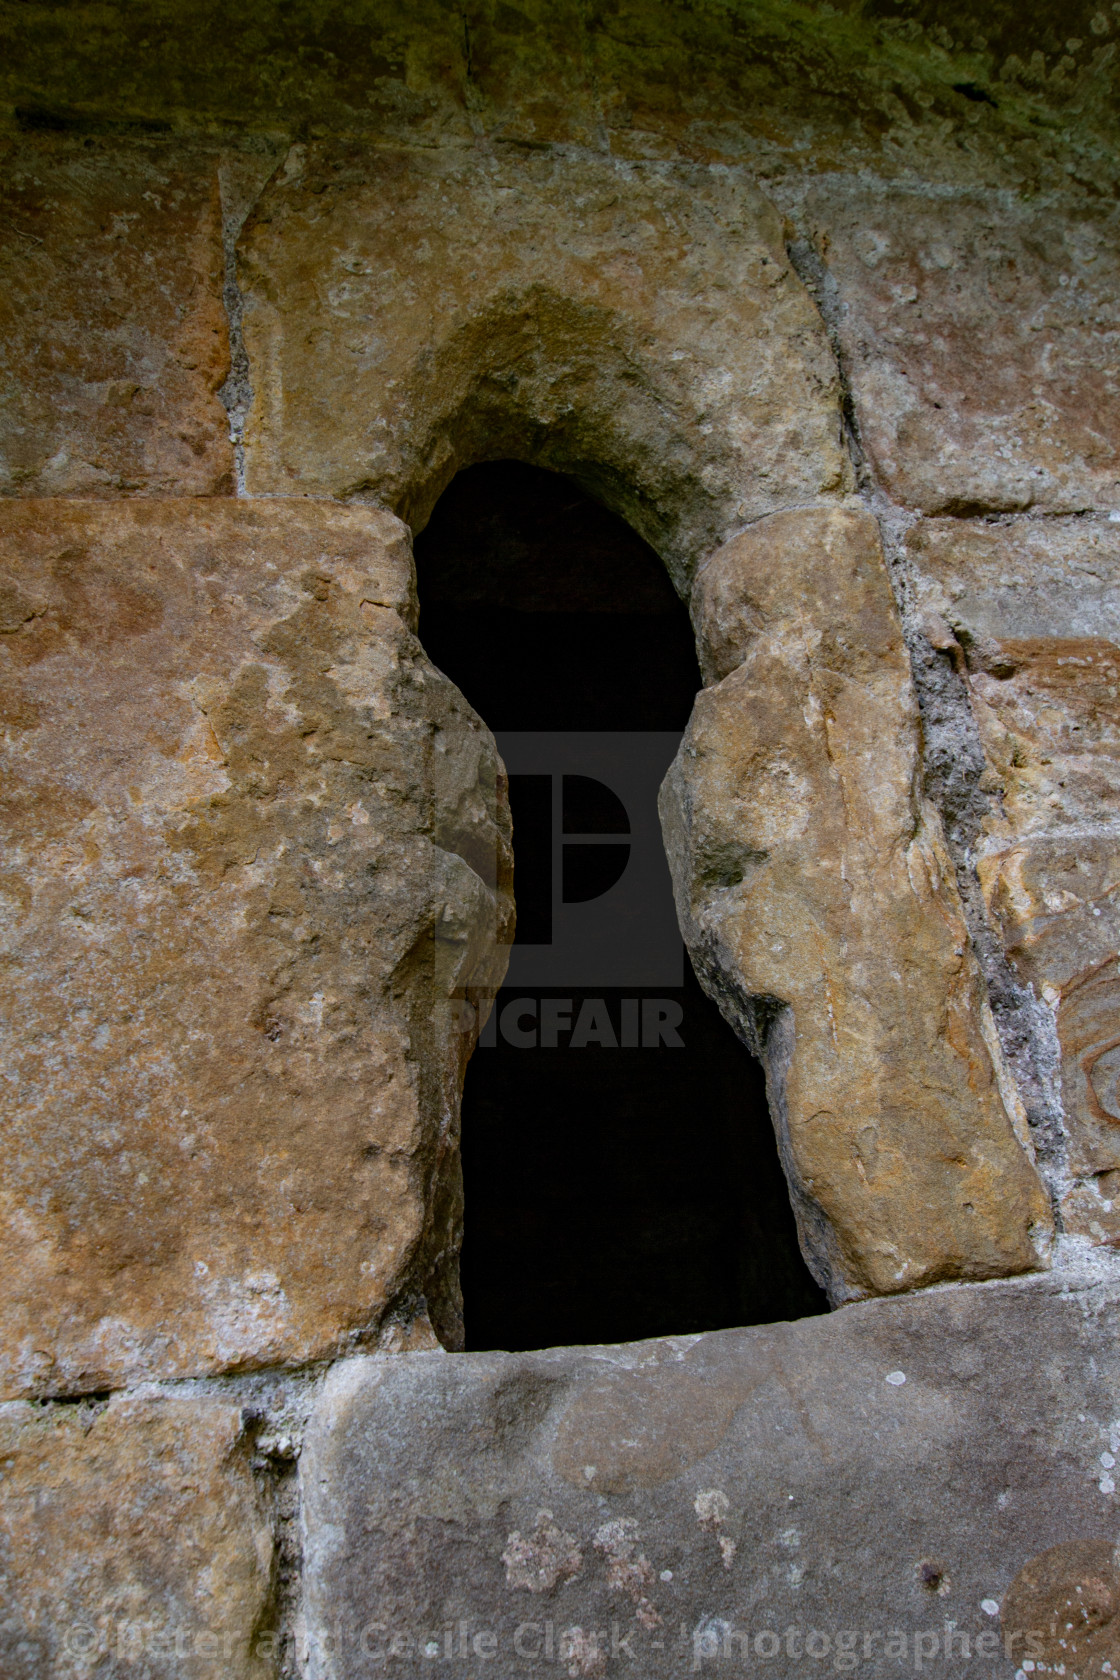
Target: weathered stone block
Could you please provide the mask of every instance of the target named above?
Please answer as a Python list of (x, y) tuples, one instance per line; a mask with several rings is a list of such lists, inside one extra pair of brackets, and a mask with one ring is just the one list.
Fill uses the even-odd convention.
[(984, 750), (1000, 792), (1002, 808), (989, 825), (994, 834), (1005, 830), (1015, 835), (1087, 822), (1096, 824), (1120, 819), (1120, 645), (1099, 637), (1067, 638), (1053, 636), (1019, 640), (1007, 638), (974, 651), (969, 681)]
[[(511, 1678), (543, 1672), (578, 1676), (846, 1672), (882, 1677), (913, 1671), (1013, 1676), (1042, 1615), (1082, 1578), (1078, 1544), (1108, 1550), (1115, 1538), (1118, 1499), (1108, 1465), (1120, 1450), (1115, 1282), (1094, 1287), (1047, 1278), (945, 1290), (846, 1307), (828, 1318), (625, 1346), (525, 1354), (417, 1355), (349, 1360), (330, 1375), (303, 1448), (307, 1628), (313, 1680), (360, 1680), (389, 1671), (408, 1677), (453, 1668)], [(1040, 1572), (1039, 1555), (1060, 1544), (1070, 1548)]]
[(899, 502), (928, 513), (1037, 508), (1055, 513), (1120, 507), (1120, 401), (1113, 373), (1119, 290), (1115, 212), (1082, 210), (992, 191), (855, 183), (833, 176), (807, 193), (806, 216), (840, 292), (837, 320), (863, 441), (882, 483)]
[(1120, 522), (1103, 518), (1043, 519), (1019, 516), (994, 522), (958, 519), (924, 519), (915, 523), (905, 542), (916, 569), (918, 594), (924, 608), (944, 618), (967, 646), (1005, 638), (1026, 639), (1053, 636), (1072, 638), (1102, 637), (1120, 644)]
[(683, 576), (697, 559), (749, 518), (845, 484), (849, 470), (841, 442), (836, 372), (819, 317), (786, 257), (780, 216), (742, 176), (724, 169), (640, 164), (530, 152), (365, 150), (325, 144), (292, 150), (241, 241), (245, 328), (256, 398), (247, 429), (247, 481), (252, 492), (374, 495), (419, 529), (453, 472), (474, 460), (512, 455), (573, 473), (626, 517)]
[(222, 303), (223, 260), (216, 156), (176, 143), (139, 143), (47, 136), (2, 142), (3, 174), (0, 193), (0, 495), (211, 495), (231, 492), (233, 460), (227, 418), (217, 394), (230, 365), (227, 325)]
[(922, 605), (951, 628), (963, 647), (973, 707), (988, 764), (986, 785), (993, 796), (980, 844), (979, 873), (988, 907), (1016, 967), (1054, 1011), (1073, 1181), (1063, 1199), (1065, 1228), (1102, 1240), (1120, 1241), (1120, 1107), (1116, 1084), (1120, 1005), (1120, 530), (1110, 520), (1018, 520), (992, 525), (947, 520), (920, 522), (909, 538)]
[(6, 1680), (85, 1680), (89, 1676), (144, 1675), (147, 1680), (265, 1680), (276, 1671), (277, 1634), (268, 1629), (274, 1546), (268, 1514), (254, 1486), (239, 1408), (219, 1399), (115, 1399), (107, 1405), (42, 1409), (22, 1402), (0, 1406), (0, 1663)]
[(1038, 836), (980, 859), (979, 871), (989, 908), (1016, 966), (1054, 1011), (1062, 1058), (1062, 1096), (1070, 1135), (1072, 1171), (1077, 1175), (1099, 1181), (1074, 1198), (1084, 1216), (1072, 1220), (1073, 1226), (1099, 1238), (1120, 1239), (1120, 835), (1073, 833)]
[(993, 526), (959, 521), (922, 521), (909, 536), (920, 601), (928, 614), (945, 620), (964, 648), (974, 709), (990, 771), (989, 785), (1000, 797), (986, 825), (990, 845), (1030, 833), (1118, 819), (1120, 803), (1120, 528), (1112, 522), (1089, 520), (1052, 522), (1021, 519)]
[(510, 915), (508, 813), (492, 737), (416, 642), (409, 534), (390, 514), (309, 502), (135, 501), (124, 503), (10, 501), (0, 505), (5, 827), (3, 1000), (5, 1176), (0, 1244), (0, 1392), (12, 1396), (103, 1389), (138, 1375), (184, 1374), (320, 1357), (371, 1332), (396, 1296), (424, 1293), (442, 1334), (457, 1337), (458, 1090), (469, 1035), (458, 1031), (451, 996), (497, 985)]
[(780, 514), (759, 522), (714, 555), (697, 579), (692, 606), (707, 682), (662, 792), (662, 811), (682, 928), (702, 981), (767, 1066), (771, 1104), (806, 1256), (835, 1299), (905, 1289), (946, 1279), (1003, 1275), (1038, 1265), (1050, 1228), (1045, 1196), (1001, 1098), (983, 992), (936, 815), (919, 797), (917, 717), (908, 661), (874, 521), (855, 508)]

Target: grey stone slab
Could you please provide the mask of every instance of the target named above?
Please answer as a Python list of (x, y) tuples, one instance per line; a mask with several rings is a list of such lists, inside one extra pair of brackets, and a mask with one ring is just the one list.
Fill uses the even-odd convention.
[(1081, 517), (1067, 520), (1024, 516), (993, 522), (955, 518), (921, 520), (910, 529), (906, 544), (916, 567), (918, 596), (921, 604), (942, 616), (962, 638), (971, 641), (1054, 637), (1067, 638), (1096, 637), (1120, 643), (1120, 517)]
[(334, 1369), (311, 1421), (302, 1459), (307, 1634), (313, 1680), (362, 1680), (366, 1676), (663, 1676), (705, 1673), (1021, 1676), (1039, 1630), (1001, 1627), (997, 1607), (1026, 1563), (1062, 1546), (1013, 1601), (1044, 1617), (1055, 1580), (1075, 1594), (1085, 1559), (1109, 1559), (1119, 1508), (1108, 1460), (1116, 1455), (1120, 1399), (1116, 1320), (1120, 1281), (1098, 1272), (941, 1289), (849, 1306), (821, 1319), (636, 1344), (515, 1354), (422, 1354), (358, 1358)]

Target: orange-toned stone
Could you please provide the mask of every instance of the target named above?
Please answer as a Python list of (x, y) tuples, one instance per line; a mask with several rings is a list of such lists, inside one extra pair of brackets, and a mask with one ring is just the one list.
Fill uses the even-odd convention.
[(979, 871), (991, 914), (1018, 969), (1053, 1010), (1062, 1054), (1062, 1096), (1070, 1138), (1070, 1167), (1077, 1178), (1092, 1182), (1107, 1177), (1109, 1184), (1086, 1183), (1073, 1198), (1082, 1216), (1066, 1222), (1097, 1237), (1120, 1238), (1120, 836), (1075, 830), (1035, 836), (980, 858)]
[(246, 480), (253, 494), (363, 495), (390, 507), (419, 530), (454, 471), (473, 461), (511, 455), (571, 473), (628, 519), (681, 577), (745, 520), (846, 485), (851, 473), (841, 438), (838, 377), (821, 321), (786, 254), (781, 217), (745, 175), (716, 168), (630, 164), (600, 156), (486, 148), (399, 151), (322, 143), (293, 147), (250, 220), (241, 244), (246, 336), (256, 398), (246, 429)]
[(1087, 822), (1097, 825), (1120, 820), (1120, 645), (1100, 637), (1050, 637), (993, 640), (975, 652), (969, 679), (984, 748), (1001, 793), (1001, 811), (991, 819), (991, 830), (1019, 835)]
[(173, 142), (143, 143), (44, 136), (0, 143), (0, 495), (210, 495), (231, 493), (233, 460), (227, 417), (217, 394), (229, 368), (228, 330), (222, 302), (223, 262), (216, 156)]
[(1011, 1583), (1000, 1607), (1001, 1630), (1010, 1650), (1018, 1643), (1044, 1660), (1033, 1665), (1042, 1672), (1071, 1670), (1087, 1680), (1108, 1680), (1120, 1662), (1120, 1577), (1111, 1540), (1096, 1538), (1064, 1541), (1026, 1562)]
[(0, 1578), (3, 1582), (3, 1615), (0, 1619), (0, 1667), (6, 1680), (74, 1680), (87, 1675), (143, 1674), (153, 1680), (266, 1680), (276, 1672), (277, 1635), (268, 1625), (273, 1568), (273, 1539), (266, 1505), (254, 1485), (240, 1407), (222, 1398), (117, 1398), (105, 1405), (41, 1408), (24, 1403), (0, 1404)]
[(1120, 627), (1120, 528), (1101, 519), (1017, 520), (1005, 522), (923, 521), (909, 535), (919, 600), (958, 637), (987, 768), (984, 785), (991, 797), (979, 845), (978, 871), (989, 913), (1017, 970), (1053, 1011), (1068, 1142), (1069, 1177), (1061, 1189), (1064, 1229), (1098, 1241), (1120, 1242)]
[(699, 576), (692, 603), (707, 684), (661, 795), (681, 922), (698, 971), (731, 1020), (766, 1061), (771, 1106), (807, 1257), (835, 1299), (900, 1290), (951, 1278), (992, 1277), (1029, 1269), (1044, 1259), (1051, 1223), (1041, 1184), (1004, 1104), (983, 992), (936, 814), (919, 797), (917, 716), (909, 666), (874, 520), (860, 509), (783, 513), (759, 522), (716, 553)]
[(492, 737), (416, 642), (408, 531), (389, 514), (306, 501), (136, 500), (119, 503), (20, 500), (0, 504), (1, 702), (8, 729), (4, 769), (4, 1182), (0, 1205), (0, 1394), (59, 1393), (106, 1388), (141, 1375), (177, 1375), (311, 1359), (373, 1334), (390, 1303), (424, 1296), (443, 1336), (456, 1340), (459, 1192), (456, 1114), (463, 1048), (451, 994), (496, 985), (508, 915), (508, 818)]

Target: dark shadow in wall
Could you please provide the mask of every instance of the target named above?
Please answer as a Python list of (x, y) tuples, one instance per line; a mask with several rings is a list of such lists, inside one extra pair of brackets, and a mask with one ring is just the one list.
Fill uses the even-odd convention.
[[(466, 1223), (461, 1272), (469, 1349), (512, 1349), (618, 1341), (801, 1317), (827, 1308), (802, 1259), (767, 1108), (762, 1070), (699, 988), (685, 958), (677, 986), (536, 988), (518, 1043), (493, 1025), (468, 1066), (461, 1121)], [(700, 681), (689, 620), (657, 556), (629, 527), (560, 475), (505, 460), (465, 469), (446, 491), (416, 544), (423, 645), (494, 731), (683, 731)], [(520, 938), (541, 939), (529, 891), (557, 867), (547, 824), (534, 824), (527, 798), (540, 787), (514, 784), (515, 874)], [(542, 1047), (538, 1024), (553, 997), (553, 1016), (576, 1022), (587, 998), (600, 999), (616, 1043), (572, 1046), (570, 1029), (559, 1028), (554, 1047)], [(646, 1045), (625, 1043), (668, 1005), (680, 1026)], [(516, 994), (500, 993), (494, 1022)], [(656, 890), (670, 892), (667, 870)]]

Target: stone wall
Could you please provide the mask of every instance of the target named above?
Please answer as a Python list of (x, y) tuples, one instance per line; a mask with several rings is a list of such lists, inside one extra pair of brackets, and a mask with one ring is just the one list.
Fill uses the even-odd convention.
[[(1081, 1672), (1116, 1659), (1114, 1246), (1120, 1239), (1120, 851), (1116, 153), (1111, 70), (1120, 9), (1092, 4), (976, 19), (951, 6), (441, 7), (71, 7), (0, 5), (0, 347), (0, 695), (4, 724), (4, 1171), (0, 1303), (0, 1667), (13, 1676), (413, 1674), (441, 1661), (495, 1674), (736, 1671), (743, 1631), (797, 1625), (770, 1666), (801, 1675), (807, 1631), (874, 1633), (856, 1667), (893, 1674), (890, 1627), (947, 1672), (1015, 1672), (1036, 1621), (1047, 1663), (1066, 1600), (1095, 1593)], [(417, 642), (410, 539), (460, 466), (511, 455), (571, 474), (655, 546), (691, 610), (706, 683), (662, 801), (681, 924), (701, 980), (766, 1065), (772, 1112), (808, 1263), (843, 1308), (828, 1321), (599, 1352), (465, 1356), (460, 1348), (458, 1106), (464, 1063), (502, 972), (512, 921), (509, 812), (493, 738)]]

